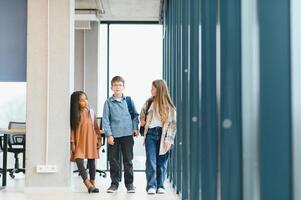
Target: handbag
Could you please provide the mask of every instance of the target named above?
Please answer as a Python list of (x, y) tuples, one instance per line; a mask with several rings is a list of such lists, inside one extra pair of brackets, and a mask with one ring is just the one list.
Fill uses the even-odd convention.
[(141, 136), (144, 136), (145, 127), (144, 126), (140, 126), (139, 131)]

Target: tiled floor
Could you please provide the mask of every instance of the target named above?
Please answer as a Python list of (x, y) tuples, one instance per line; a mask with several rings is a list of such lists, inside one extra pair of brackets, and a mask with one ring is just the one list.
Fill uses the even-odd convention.
[(145, 179), (145, 174), (142, 172), (135, 172), (135, 178), (136, 194), (128, 194), (123, 184), (120, 185), (118, 192), (114, 194), (109, 194), (105, 192), (110, 183), (110, 178), (98, 178), (96, 184), (100, 189), (100, 193), (96, 194), (88, 194), (84, 186), (80, 177), (75, 174), (72, 178), (72, 187), (71, 187), (65, 191), (47, 191), (43, 190), (43, 192), (39, 191), (28, 191), (24, 192), (24, 183), (25, 177), (21, 174), (17, 174), (16, 178), (12, 180), (9, 176), (7, 186), (5, 189), (0, 190), (0, 200), (109, 200), (107, 199), (116, 200), (177, 200), (181, 199), (175, 193), (168, 182), (166, 182), (166, 194), (147, 195), (145, 191), (146, 180)]

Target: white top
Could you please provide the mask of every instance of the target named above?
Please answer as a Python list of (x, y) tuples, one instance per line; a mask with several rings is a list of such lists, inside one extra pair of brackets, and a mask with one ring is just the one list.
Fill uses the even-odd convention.
[(160, 127), (162, 127), (161, 117), (156, 113), (157, 114), (154, 114), (149, 126), (149, 128)]

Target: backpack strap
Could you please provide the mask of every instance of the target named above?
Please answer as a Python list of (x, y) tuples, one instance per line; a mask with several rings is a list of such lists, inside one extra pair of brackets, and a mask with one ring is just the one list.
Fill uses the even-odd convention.
[(125, 98), (128, 108), (128, 110), (131, 116), (131, 119), (134, 119), (135, 115), (134, 117), (134, 110), (132, 105), (132, 101), (130, 96), (128, 96)]
[(153, 98), (151, 98), (147, 100), (147, 103), (145, 116), (147, 116), (149, 109), (153, 101)]

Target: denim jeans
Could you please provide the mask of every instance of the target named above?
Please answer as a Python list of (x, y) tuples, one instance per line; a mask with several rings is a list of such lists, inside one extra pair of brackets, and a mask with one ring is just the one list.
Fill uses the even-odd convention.
[(158, 189), (159, 188), (164, 188), (164, 182), (166, 178), (167, 164), (168, 162), (169, 152), (163, 155), (159, 155), (160, 142), (162, 133), (162, 128), (160, 127), (157, 127), (149, 129), (148, 130), (146, 137), (145, 145), (146, 151), (146, 174), (147, 184), (146, 191), (150, 188)]

